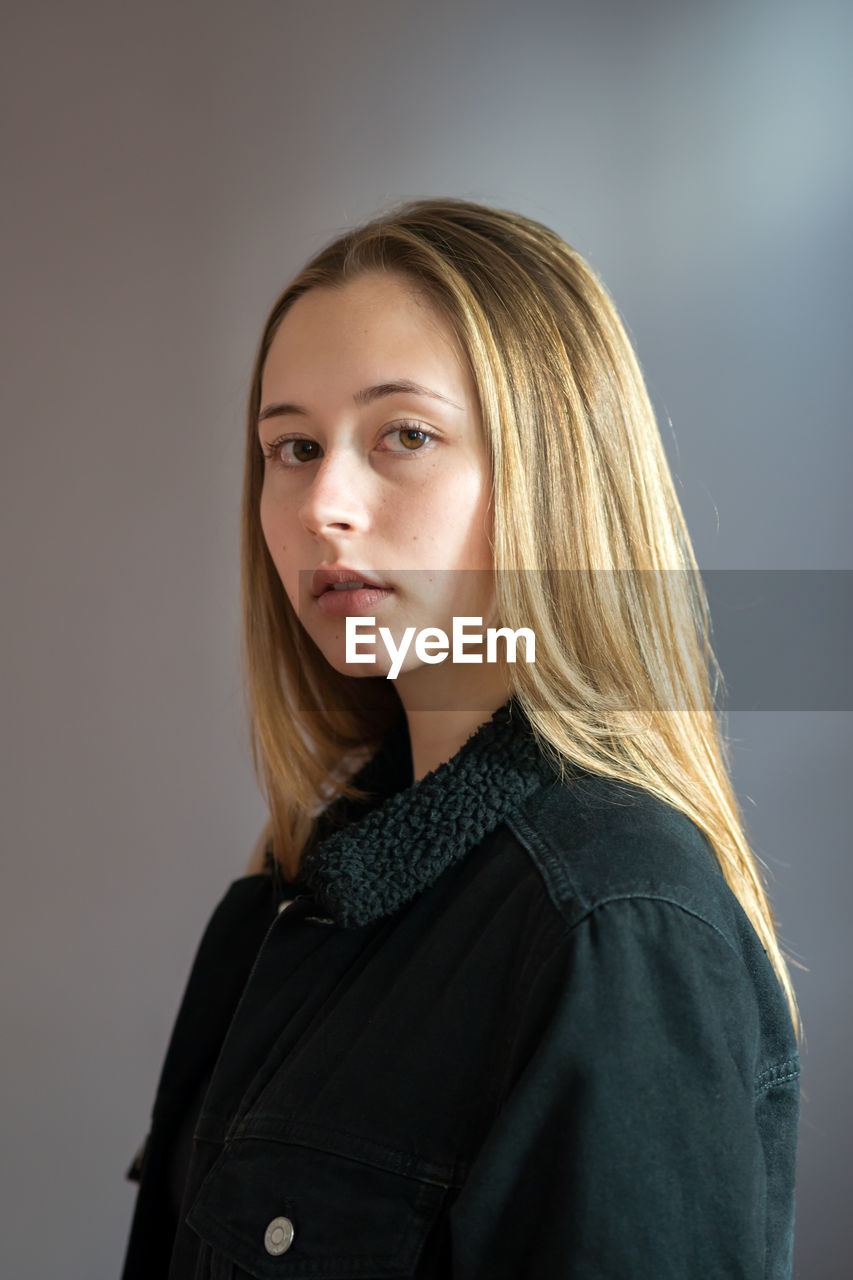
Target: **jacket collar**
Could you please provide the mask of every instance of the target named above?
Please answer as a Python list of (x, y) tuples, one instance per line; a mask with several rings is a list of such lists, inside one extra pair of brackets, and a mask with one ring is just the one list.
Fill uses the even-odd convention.
[(345, 927), (363, 926), (397, 911), (434, 882), (447, 867), (458, 861), (520, 803), (557, 774), (538, 747), (528, 720), (512, 698), (471, 735), (456, 755), (417, 782), (412, 782), (411, 750), (406, 720), (387, 737), (381, 748), (353, 779), (354, 785), (371, 793), (366, 802), (340, 797), (323, 812), (303, 857), (298, 879), (335, 922)]

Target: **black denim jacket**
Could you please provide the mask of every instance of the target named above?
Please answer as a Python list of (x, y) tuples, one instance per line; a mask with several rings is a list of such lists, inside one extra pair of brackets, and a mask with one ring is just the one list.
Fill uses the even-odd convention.
[[(123, 1280), (257, 1278), (480, 1280), (782, 1278), (791, 1274), (799, 1063), (788, 1011), (767, 957), (698, 829), (685, 816), (644, 792), (578, 771), (568, 783), (558, 781), (512, 702), (478, 730), (453, 759), (413, 786), (406, 728), (393, 736), (357, 779), (375, 795), (365, 808), (340, 800), (325, 813), (296, 885), (283, 885), (285, 910), (277, 910), (270, 876), (249, 876), (232, 884), (202, 939), (164, 1063), (144, 1158)], [(166, 1189), (169, 1159), (180, 1118), (211, 1067), (195, 1133), (180, 1221), (172, 1222)]]

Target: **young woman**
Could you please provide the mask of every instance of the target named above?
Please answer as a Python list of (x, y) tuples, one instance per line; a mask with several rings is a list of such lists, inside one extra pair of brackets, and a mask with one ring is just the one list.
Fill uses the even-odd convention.
[(781, 1277), (790, 1276), (799, 1069), (794, 994), (729, 778), (711, 690), (707, 616), (700, 578), (637, 361), (613, 306), (589, 266), (554, 233), (525, 217), (461, 201), (411, 203), (338, 239), (311, 262), (275, 304), (263, 332), (250, 394), (243, 515), (245, 646), (256, 765), (271, 816), (247, 874), (232, 883), (201, 941), (161, 1075), (150, 1135), (130, 1174), (141, 1182), (124, 1277), (409, 1277), (472, 1280), (638, 1277)]

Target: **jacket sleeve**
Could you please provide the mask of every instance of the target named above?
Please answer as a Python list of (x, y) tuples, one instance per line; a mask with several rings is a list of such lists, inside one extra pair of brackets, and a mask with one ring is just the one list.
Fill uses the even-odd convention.
[(527, 1280), (696, 1277), (757, 1280), (790, 1274), (785, 1263), (769, 1266), (766, 1241), (767, 1172), (756, 1112), (756, 1062), (759, 1026), (755, 989), (743, 959), (714, 927), (669, 901), (631, 897), (600, 905), (564, 936), (562, 948), (544, 963), (531, 989), (514, 1047), (505, 1098), (451, 1211), (455, 1280), (491, 1280), (523, 1276)]

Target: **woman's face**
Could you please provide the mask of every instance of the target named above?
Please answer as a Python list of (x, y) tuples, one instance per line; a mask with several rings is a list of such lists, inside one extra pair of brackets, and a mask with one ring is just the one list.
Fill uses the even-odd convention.
[[(490, 474), (473, 377), (449, 323), (402, 275), (373, 270), (338, 288), (316, 287), (296, 301), (285, 315), (270, 348), (263, 373), (258, 433), (266, 457), (260, 516), (266, 543), (289, 600), (309, 635), (335, 669), (356, 676), (385, 676), (392, 665), (382, 642), (361, 649), (376, 656), (375, 665), (346, 663), (345, 616), (376, 619), (362, 634), (388, 627), (398, 647), (405, 628), (439, 627), (451, 637), (453, 616), (482, 617), (483, 628), (494, 623), (490, 540)], [(436, 689), (446, 688), (450, 658), (439, 666), (424, 664), (411, 644), (398, 678), (398, 692), (417, 675)], [(321, 571), (336, 571), (342, 581), (368, 579), (382, 589), (335, 590)], [(455, 670), (475, 682), (484, 668), (468, 665)]]

